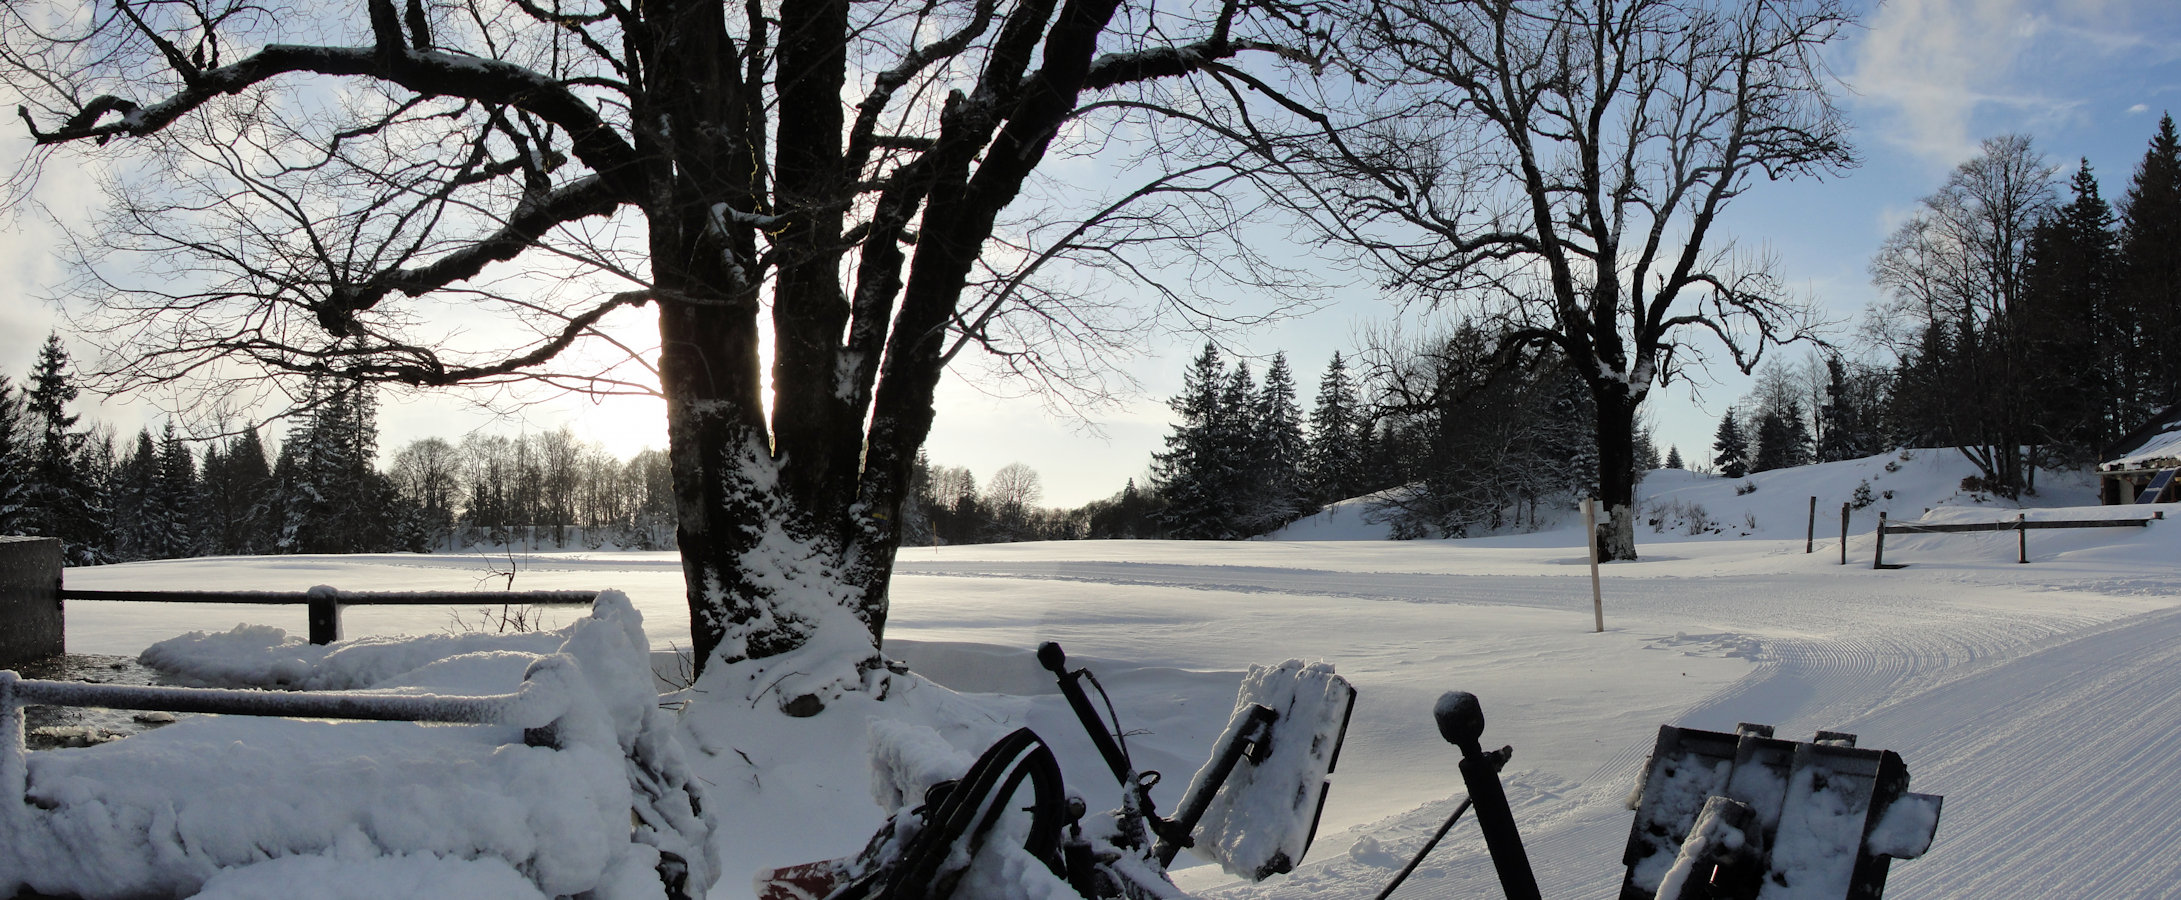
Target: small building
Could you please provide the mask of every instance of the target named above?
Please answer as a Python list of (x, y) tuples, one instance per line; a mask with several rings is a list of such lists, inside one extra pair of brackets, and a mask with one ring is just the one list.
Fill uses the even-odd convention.
[[(2105, 505), (2175, 501), (2181, 498), (2181, 484), (2175, 475), (2181, 472), (2181, 404), (2167, 408), (2108, 448), (2098, 468), (2100, 479), (2100, 502)], [(2151, 496), (2143, 495), (2154, 488), (2156, 493)]]

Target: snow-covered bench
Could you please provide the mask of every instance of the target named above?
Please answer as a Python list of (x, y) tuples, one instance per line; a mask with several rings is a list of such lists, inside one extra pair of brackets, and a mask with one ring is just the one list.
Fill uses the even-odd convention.
[[(311, 655), (259, 639), (260, 656), (280, 664), (228, 676), (295, 684), (366, 680), (368, 692), (203, 691), (23, 682), (0, 672), (0, 846), (0, 896), (22, 890), (86, 897), (215, 896), (653, 897), (702, 894), (715, 878), (708, 817), (685, 767), (670, 718), (658, 708), (640, 616), (623, 594), (602, 592), (590, 616), (554, 634), (359, 642), (345, 658), (340, 644)], [(199, 716), (101, 747), (26, 753), (22, 748), (20, 705), (29, 701), (227, 713)], [(190, 657), (190, 647), (235, 647), (239, 638), (285, 637), (240, 629), (224, 635), (192, 635), (161, 646), (170, 659)]]

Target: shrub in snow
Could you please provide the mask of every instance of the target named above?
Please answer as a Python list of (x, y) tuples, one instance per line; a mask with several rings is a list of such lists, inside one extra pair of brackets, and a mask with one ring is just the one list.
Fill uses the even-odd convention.
[(1758, 488), (1754, 481), (1746, 481), (1735, 488), (1735, 495), (1741, 496), (1756, 492)]
[(1869, 481), (1866, 479), (1861, 481), (1851, 496), (1850, 506), (1854, 509), (1862, 509), (1871, 505), (1875, 499)]
[[(202, 889), (233, 897), (321, 895), (325, 878), (385, 887), (411, 880), (477, 885), (483, 896), (525, 896), (496, 889), (516, 873), (536, 896), (663, 897), (661, 871), (684, 872), (691, 892), (700, 895), (717, 876), (706, 815), (667, 714), (658, 709), (640, 616), (623, 594), (602, 592), (591, 616), (550, 635), (469, 635), (354, 642), (304, 650), (273, 629), (244, 629), (165, 642), (147, 655), (196, 676), (280, 684), (345, 684), (412, 696), (502, 694), (527, 681), (524, 700), (498, 725), (440, 726), (401, 722), (296, 721), (238, 716), (198, 717), (102, 747), (31, 754), (25, 804), (0, 801), (0, 895), (22, 889), (84, 897), (187, 896)], [(520, 718), (534, 713), (530, 697), (563, 714), (549, 722)], [(558, 642), (544, 651), (515, 650), (517, 637)], [(232, 649), (246, 665), (215, 665), (216, 648)], [(531, 746), (525, 728), (554, 746)]]
[(1715, 534), (1722, 530), (1718, 522), (1712, 518), (1703, 505), (1676, 498), (1653, 512), (1647, 521), (1655, 533), (1664, 534), (1671, 532), (1690, 535)]

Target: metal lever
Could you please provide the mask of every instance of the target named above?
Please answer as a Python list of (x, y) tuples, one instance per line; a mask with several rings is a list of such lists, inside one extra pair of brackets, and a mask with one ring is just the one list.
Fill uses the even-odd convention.
[(1485, 722), (1477, 697), (1467, 692), (1449, 691), (1436, 702), (1433, 715), (1443, 738), (1461, 749), (1464, 757), (1459, 765), (1507, 900), (1542, 900), (1498, 773), (1512, 754), (1511, 745), (1486, 753), (1479, 743)]

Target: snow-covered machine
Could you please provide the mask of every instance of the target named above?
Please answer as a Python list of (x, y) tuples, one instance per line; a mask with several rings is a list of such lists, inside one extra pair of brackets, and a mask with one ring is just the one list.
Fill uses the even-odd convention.
[(1662, 726), (1634, 806), (1635, 814), (1623, 861), (1627, 868), (1620, 896), (1624, 900), (1874, 900), (1881, 897), (1890, 860), (1918, 858), (1928, 849), (1936, 830), (1943, 797), (1907, 792), (1909, 775), (1901, 757), (1891, 751), (1856, 748), (1856, 735), (1821, 730), (1808, 743), (1776, 739), (1770, 726), (1742, 724), (1734, 734)]
[[(1293, 869), (1310, 847), (1356, 691), (1327, 664), (1297, 661), (1251, 668), (1209, 762), (1198, 771), (1173, 817), (1159, 815), (1149, 793), (1159, 774), (1136, 769), (1115, 720), (1110, 726), (1083, 686), (1098, 684), (1088, 670), (1070, 669), (1059, 645), (1047, 642), (1037, 651), (1122, 790), (1122, 808), (1095, 817), (1065, 784), (1053, 752), (1034, 731), (1019, 728), (992, 745), (960, 777), (931, 783), (920, 806), (896, 813), (858, 856), (770, 870), (756, 878), (758, 900), (993, 900), (1031, 896), (1121, 900), (1184, 898), (1165, 872), (1182, 848), (1191, 848), (1252, 883)], [(1821, 731), (1811, 743), (1774, 740), (1770, 727), (1745, 725), (1735, 735), (1663, 726), (1634, 808), (1621, 900), (1880, 900), (1888, 860), (1919, 857), (1931, 843), (1943, 798), (1907, 792), (1907, 768), (1893, 752), (1856, 749), (1854, 735)], [(1499, 775), (1514, 751), (1483, 749), (1484, 718), (1476, 696), (1451, 690), (1432, 711), (1442, 737), (1460, 749), (1468, 796), (1375, 898), (1390, 897), (1466, 813), (1473, 811), (1507, 900), (1540, 900), (1541, 895)]]

